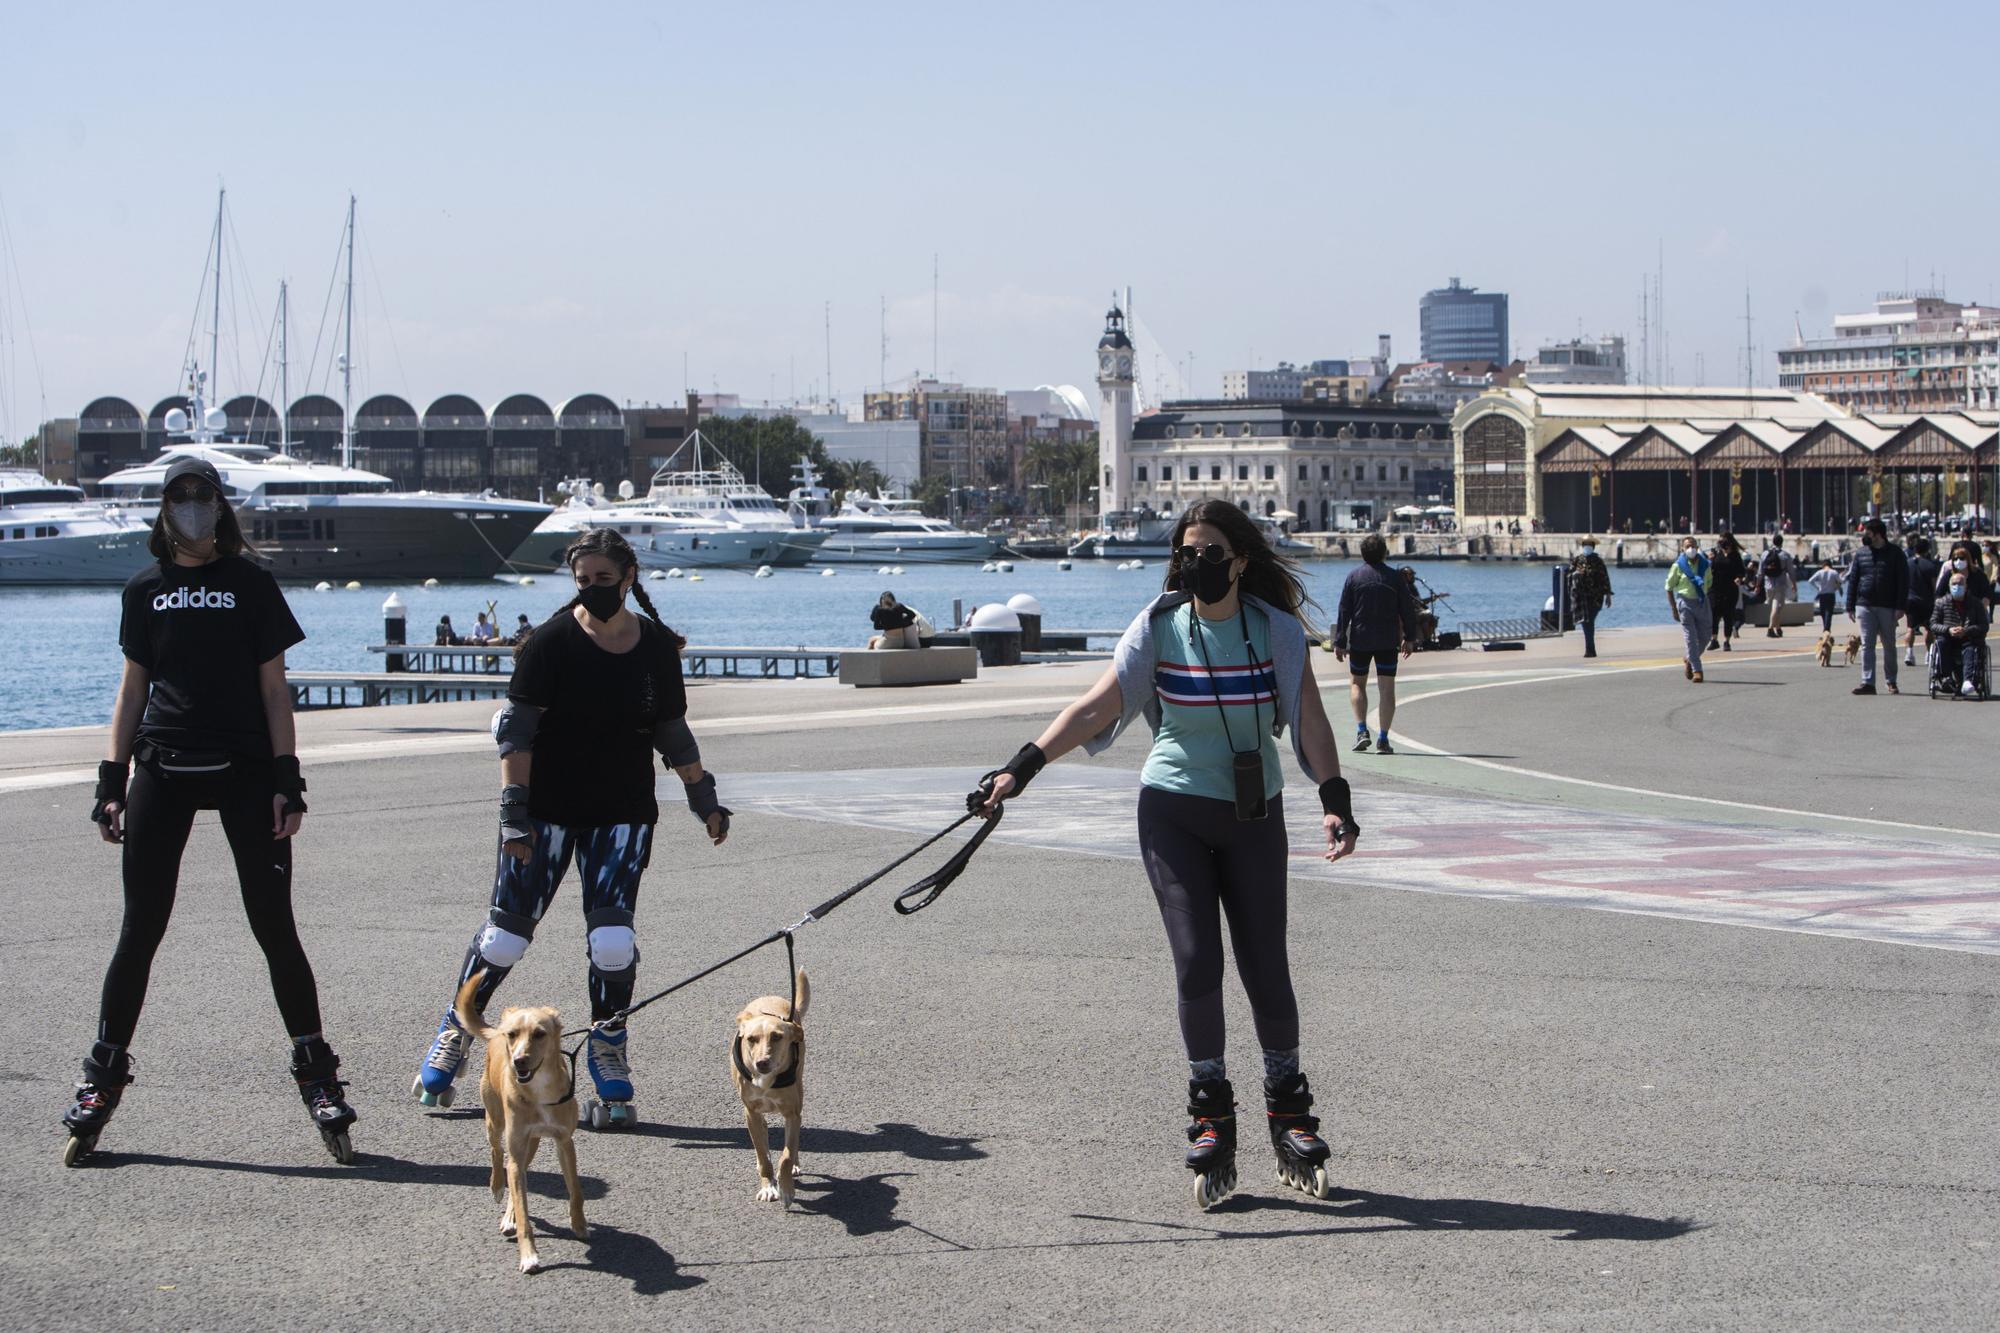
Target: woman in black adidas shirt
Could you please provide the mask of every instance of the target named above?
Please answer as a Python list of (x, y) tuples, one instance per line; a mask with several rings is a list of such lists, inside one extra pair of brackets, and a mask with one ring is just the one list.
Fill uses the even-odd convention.
[[(634, 930), (640, 877), (648, 862), (658, 814), (651, 763), (656, 750), (685, 784), (689, 807), (715, 845), (726, 840), (731, 812), (718, 804), (714, 774), (705, 772), (686, 720), (686, 697), (678, 655), (685, 642), (661, 621), (638, 579), (638, 560), (622, 535), (602, 527), (573, 542), (565, 556), (579, 594), (520, 647), (506, 705), (493, 720), (502, 766), (498, 870), (486, 922), (471, 941), (455, 985), (483, 974), (475, 1001), (482, 1011), (509, 970), (522, 959), (572, 860), (578, 863), (589, 958), (588, 981), (593, 1025), (613, 1020), (632, 1000), (639, 954)], [(597, 1095), (589, 1120), (597, 1128), (633, 1123), (633, 1093), (622, 1021), (590, 1031), (585, 1061)], [(449, 1004), (412, 1088), (422, 1105), (448, 1105), (471, 1042)], [(627, 595), (639, 603), (644, 619), (625, 607)]]
[(128, 1048), (144, 999), (151, 965), (174, 906), (180, 862), (197, 810), (217, 810), (235, 860), (246, 914), (265, 956), (278, 1006), (293, 1044), (291, 1069), (314, 1122), (339, 1161), (352, 1160), (346, 1128), (357, 1118), (342, 1098), (337, 1059), (324, 1039), (313, 971), (297, 936), (291, 904), (291, 842), (306, 813), (283, 653), (304, 638), (271, 574), (252, 562), (219, 475), (206, 460), (183, 456), (169, 466), (149, 548), (159, 562), (134, 576), (124, 589), (120, 641), (126, 659), (111, 726), (110, 757), (100, 764), (93, 817), (105, 842), (122, 843), (124, 912), (120, 935), (103, 985), (98, 1032), (65, 1124), (72, 1134), (64, 1159), (70, 1164), (91, 1151), (132, 1078)]

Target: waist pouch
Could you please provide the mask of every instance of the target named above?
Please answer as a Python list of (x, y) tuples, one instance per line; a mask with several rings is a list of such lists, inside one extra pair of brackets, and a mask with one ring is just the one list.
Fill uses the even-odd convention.
[(141, 741), (135, 758), (160, 774), (171, 777), (212, 776), (230, 772), (235, 759), (228, 751), (170, 747), (151, 741)]

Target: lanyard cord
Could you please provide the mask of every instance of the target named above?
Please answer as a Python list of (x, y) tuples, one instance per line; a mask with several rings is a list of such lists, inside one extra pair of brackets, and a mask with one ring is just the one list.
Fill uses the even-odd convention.
[[(1253, 750), (1237, 752), (1227, 720), (1227, 715), (1215, 681), (1215, 672), (1206, 650), (1193, 600), (1189, 604), (1190, 620), (1190, 634), (1202, 659), (1225, 735), (1225, 739), (1232, 755), (1261, 752), (1261, 744), (1258, 740), (1261, 720), (1255, 695), (1255, 681), (1252, 677), (1253, 691)], [(1256, 652), (1251, 641), (1247, 625), (1247, 611), (1239, 598), (1239, 619), (1246, 650), (1246, 666), (1254, 669), (1256, 665)]]

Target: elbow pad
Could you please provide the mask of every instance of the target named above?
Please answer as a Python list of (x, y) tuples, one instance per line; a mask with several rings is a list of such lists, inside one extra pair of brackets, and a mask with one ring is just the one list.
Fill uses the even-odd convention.
[(652, 744), (669, 767), (677, 769), (700, 761), (700, 751), (684, 716), (657, 722), (652, 733)]
[(499, 755), (503, 758), (513, 753), (531, 751), (543, 708), (509, 700), (494, 714), (491, 729), (498, 746)]

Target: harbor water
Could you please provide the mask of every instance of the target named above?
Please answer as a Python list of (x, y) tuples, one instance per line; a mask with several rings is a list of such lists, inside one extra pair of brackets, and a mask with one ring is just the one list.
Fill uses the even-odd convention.
[[(1152, 559), (1139, 569), (1118, 569), (1116, 561), (1078, 560), (1066, 571), (1051, 561), (1019, 560), (1010, 573), (985, 573), (976, 565), (911, 565), (895, 576), (864, 566), (842, 566), (829, 578), (817, 567), (779, 570), (762, 579), (747, 570), (707, 569), (700, 579), (649, 579), (644, 586), (663, 617), (695, 645), (861, 646), (869, 633), (868, 612), (884, 589), (948, 628), (955, 598), (969, 607), (1027, 591), (1043, 603), (1045, 628), (1121, 628), (1161, 585), (1166, 562)], [(0, 730), (95, 724), (107, 720), (120, 671), (118, 589), (0, 588), (0, 638), (9, 648), (5, 674), (0, 676)], [(429, 644), (442, 614), (465, 636), (489, 601), (503, 634), (524, 614), (538, 624), (574, 592), (562, 574), (538, 576), (532, 587), (500, 580), (421, 585), (381, 583), (324, 592), (288, 584), (284, 593), (308, 638), (288, 654), (288, 665), (302, 670), (381, 672), (384, 658), (365, 649), (382, 641), (382, 604), (392, 590), (406, 603), (408, 641)], [(1451, 597), (1436, 608), (1446, 631), (1462, 620), (1536, 616), (1550, 593), (1552, 565), (1523, 562), (1425, 562), (1417, 567), (1420, 578)], [(1615, 603), (1599, 620), (1604, 627), (1661, 623), (1667, 619), (1659, 569), (1612, 569)], [(1310, 591), (1330, 620), (1352, 561), (1314, 560), (1302, 564)]]

